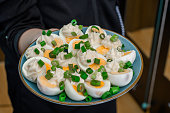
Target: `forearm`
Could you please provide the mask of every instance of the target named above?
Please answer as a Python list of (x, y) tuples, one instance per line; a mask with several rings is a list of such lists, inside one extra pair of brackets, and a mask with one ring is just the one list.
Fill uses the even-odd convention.
[(32, 29), (30, 29), (24, 32), (21, 36), (18, 42), (18, 49), (20, 54), (22, 54), (27, 47), (35, 40), (41, 35), (42, 29), (34, 28)]

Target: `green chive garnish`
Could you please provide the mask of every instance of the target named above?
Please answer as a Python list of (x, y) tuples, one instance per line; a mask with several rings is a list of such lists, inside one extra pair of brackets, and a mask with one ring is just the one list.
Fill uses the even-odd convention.
[(94, 48), (90, 47), (90, 50), (95, 51), (96, 51)]
[(45, 64), (41, 59), (37, 62), (40, 67), (41, 67)]
[(71, 77), (73, 82), (79, 82), (80, 81), (80, 77), (78, 76), (72, 75)]
[(90, 49), (90, 45), (91, 46), (89, 41), (86, 41), (84, 44), (86, 48), (86, 49)]
[(111, 96), (112, 94), (108, 91), (107, 91), (100, 97), (103, 99), (105, 99)]
[(87, 80), (88, 75), (83, 71), (78, 72), (80, 73), (80, 77), (85, 80), (86, 78)]
[(46, 42), (45, 41), (41, 41), (40, 43), (41, 47), (45, 46), (46, 44)]
[(51, 41), (51, 44), (55, 47), (57, 44), (55, 40)]
[(45, 48), (41, 48), (42, 51), (45, 52)]
[(77, 25), (77, 23), (76, 19), (73, 19), (71, 22), (73, 26)]
[(71, 75), (71, 71), (68, 71), (68, 70), (64, 72), (64, 78), (71, 78), (72, 74)]
[(49, 54), (49, 57), (52, 58), (56, 58), (56, 53), (55, 55), (53, 51), (52, 50)]
[(118, 72), (124, 72), (124, 69), (123, 68), (119, 68)]
[(74, 65), (74, 67), (77, 71), (78, 68), (79, 70), (78, 65)]
[(47, 36), (50, 36), (52, 32), (53, 31), (49, 30), (47, 32)]
[(56, 66), (53, 65), (51, 68), (52, 71), (56, 71)]
[(85, 99), (86, 102), (91, 102), (92, 101), (92, 97), (91, 96), (87, 96)]
[(100, 86), (101, 85), (101, 81), (95, 80), (91, 80), (90, 84), (93, 86)]
[(123, 61), (120, 61), (119, 64), (120, 67), (123, 68), (125, 64)]
[(98, 72), (106, 72), (106, 70), (104, 66), (102, 64), (98, 70)]
[(94, 71), (90, 68), (87, 68), (86, 71), (88, 74), (92, 74), (93, 72)]
[(64, 56), (65, 59), (69, 59), (73, 57), (72, 53), (71, 52), (65, 55)]
[(66, 98), (66, 94), (67, 93), (63, 92), (59, 95), (59, 101), (64, 102)]
[(119, 92), (120, 90), (119, 86), (116, 87), (114, 86), (110, 88), (110, 93), (113, 95)]
[(96, 71), (91, 75), (91, 79), (96, 79), (97, 71)]
[(71, 32), (72, 36), (77, 36), (76, 32)]
[(85, 34), (81, 36), (80, 35), (79, 39), (87, 39), (88, 38), (88, 34)]
[(85, 89), (85, 87), (83, 83), (79, 83), (77, 86), (77, 91), (79, 92), (83, 92)]
[(50, 70), (48, 70), (46, 75), (45, 76), (46, 79), (49, 80), (53, 77), (53, 73), (50, 72)]
[(100, 64), (100, 59), (96, 58), (94, 59), (94, 63), (99, 64)]
[(82, 46), (81, 49), (82, 53), (86, 52), (86, 50), (85, 46)]
[(102, 39), (106, 38), (105, 37), (105, 34), (103, 33), (102, 33), (98, 36)]
[(35, 47), (34, 51), (38, 56), (40, 52), (37, 48), (36, 49)]
[(68, 64), (69, 70), (72, 71), (73, 69), (73, 64)]
[(85, 89), (83, 93), (84, 96), (88, 96), (87, 90)]
[(82, 30), (83, 29), (83, 25), (79, 25), (79, 29)]
[(61, 81), (59, 84), (60, 90), (64, 90), (65, 85), (64, 82), (65, 81)]
[(112, 59), (107, 59), (107, 62), (112, 62)]
[(46, 35), (46, 33), (44, 29), (42, 32), (42, 35)]
[(103, 72), (101, 73), (104, 81), (105, 80), (109, 77), (108, 76), (107, 72)]
[(91, 63), (91, 59), (87, 59), (87, 63)]
[(127, 62), (126, 62), (123, 68), (126, 69), (130, 67), (131, 67), (132, 63), (129, 61)]
[(80, 44), (75, 44), (75, 49), (80, 49)]
[(54, 61), (51, 61), (52, 66), (56, 66), (55, 67), (59, 65), (59, 62), (56, 60), (52, 60)]
[(95, 30), (99, 31), (99, 28), (95, 26), (92, 26), (91, 28), (91, 32), (96, 32), (92, 29), (97, 29)]
[(115, 33), (110, 39), (111, 42), (116, 42), (118, 39), (118, 37)]

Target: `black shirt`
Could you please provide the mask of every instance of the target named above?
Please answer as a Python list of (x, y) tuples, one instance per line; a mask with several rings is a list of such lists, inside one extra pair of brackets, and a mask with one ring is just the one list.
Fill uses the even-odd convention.
[(18, 64), (20, 56), (18, 52), (18, 42), (19, 38), (22, 34), (22, 33), (31, 28), (40, 28), (44, 29), (55, 28), (60, 28), (64, 25), (69, 23), (73, 19), (77, 19), (78, 23), (86, 26), (93, 25), (98, 25), (104, 28), (112, 30), (119, 33), (122, 33), (120, 19), (116, 10), (117, 0), (0, 0), (0, 45), (3, 50), (5, 54), (5, 65), (7, 73), (8, 85), (8, 91), (12, 104), (14, 108), (14, 113), (40, 113), (38, 112), (45, 113), (68, 113), (88, 113), (86, 112), (93, 113), (104, 113), (102, 112), (112, 113), (116, 112), (116, 105), (115, 100), (102, 104), (93, 106), (85, 107), (71, 107), (54, 104), (41, 99), (30, 92), (26, 88), (22, 83), (19, 77), (18, 72)]

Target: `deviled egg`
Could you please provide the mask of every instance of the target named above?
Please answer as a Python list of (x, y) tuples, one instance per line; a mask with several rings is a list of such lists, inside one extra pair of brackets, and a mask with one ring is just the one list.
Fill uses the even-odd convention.
[(51, 61), (48, 59), (44, 57), (33, 57), (29, 59), (23, 64), (22, 71), (22, 72), (25, 78), (32, 82), (36, 83), (37, 79), (38, 76), (45, 75), (47, 71), (51, 69)]
[[(58, 68), (57, 67), (55, 71), (47, 72), (47, 73), (46, 75), (42, 75), (37, 77), (37, 85), (40, 91), (45, 94), (48, 95), (56, 95), (62, 92), (63, 90), (63, 89), (61, 90), (59, 86), (60, 82), (62, 82), (63, 80), (63, 83), (65, 79), (63, 77), (64, 71), (62, 69)], [(49, 74), (50, 73), (53, 75), (50, 79), (47, 74)]]
[(106, 33), (100, 26), (96, 25), (92, 25), (88, 27), (85, 33), (86, 34), (90, 34), (95, 32), (96, 33), (100, 33), (98, 34), (104, 33), (105, 37), (107, 34)]
[[(76, 20), (72, 20), (72, 22), (66, 25), (65, 25), (60, 29), (59, 34), (61, 37), (65, 39), (68, 44), (71, 40), (75, 39), (78, 39), (80, 36), (84, 34), (81, 30), (79, 26), (77, 24)], [(74, 21), (76, 22), (73, 22)]]

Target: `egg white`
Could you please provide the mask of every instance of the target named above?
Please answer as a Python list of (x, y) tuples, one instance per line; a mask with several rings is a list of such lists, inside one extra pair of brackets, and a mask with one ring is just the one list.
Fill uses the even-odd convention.
[(85, 98), (85, 96), (81, 95), (80, 95), (76, 92), (72, 86), (72, 85), (68, 79), (66, 79), (65, 84), (65, 91), (68, 97), (73, 100), (78, 101), (84, 100)]
[(106, 93), (105, 92), (110, 90), (110, 84), (111, 86), (110, 81), (106, 80), (103, 80), (104, 84), (104, 86), (100, 88), (95, 88), (94, 86), (88, 85), (85, 81), (85, 87), (87, 91), (87, 93), (91, 96), (95, 98), (99, 98), (104, 94), (102, 93)]
[[(36, 74), (32, 76), (28, 76), (27, 71), (26, 69), (25, 71), (25, 67), (31, 62), (35, 59), (40, 60), (40, 59), (45, 63), (49, 64), (51, 67), (51, 61), (48, 59), (44, 57), (33, 57), (29, 59), (23, 64), (22, 71), (22, 72), (25, 78), (32, 82), (36, 83), (37, 79), (37, 76), (45, 75), (47, 73), (41, 72), (43, 73), (36, 73)], [(46, 70), (45, 69), (45, 71), (46, 71)]]
[(118, 61), (121, 61), (125, 62), (125, 63), (129, 61), (133, 64), (134, 60), (135, 62), (136, 56), (136, 52), (133, 50), (131, 50), (130, 53), (119, 58)]
[(108, 74), (108, 78), (112, 85), (113, 85), (117, 86), (122, 87), (128, 84), (129, 84), (132, 79), (133, 75), (133, 70), (129, 68), (126, 70), (129, 72), (121, 72), (111, 73), (113, 74), (109, 73)]
[(100, 26), (96, 25), (92, 25), (88, 27), (85, 33), (86, 34), (90, 34), (91, 32), (91, 27), (94, 26), (95, 26), (102, 30), (105, 36), (108, 34), (104, 31), (106, 30), (103, 30)]

